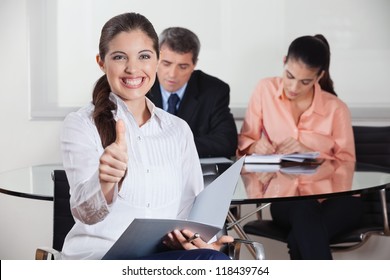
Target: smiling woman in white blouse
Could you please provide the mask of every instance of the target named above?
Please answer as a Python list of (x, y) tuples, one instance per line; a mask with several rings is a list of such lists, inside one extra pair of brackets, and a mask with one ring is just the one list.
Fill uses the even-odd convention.
[[(68, 115), (64, 122), (61, 140), (63, 163), (71, 189), (71, 210), (76, 222), (66, 238), (63, 249), (63, 257), (67, 259), (101, 259), (134, 218), (185, 218), (195, 197), (203, 188), (203, 179), (198, 156), (191, 131), (185, 121), (154, 106), (145, 96), (155, 81), (159, 53), (157, 35), (152, 25), (144, 16), (134, 13), (126, 13), (112, 18), (103, 27), (100, 39), (99, 50), (96, 60), (104, 74), (97, 82), (94, 88), (92, 102), (79, 110)], [(193, 242), (187, 242), (187, 238), (194, 233), (187, 230), (170, 232), (166, 237), (165, 244), (171, 251), (148, 257), (154, 259), (226, 259), (226, 256), (218, 251), (223, 243), (232, 241), (232, 237), (224, 236), (209, 245), (199, 238)]]

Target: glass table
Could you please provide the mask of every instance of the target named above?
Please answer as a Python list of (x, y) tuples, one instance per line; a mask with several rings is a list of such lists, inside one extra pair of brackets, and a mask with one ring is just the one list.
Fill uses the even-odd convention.
[(27, 198), (33, 199), (53, 201), (53, 182), (51, 176), (52, 171), (56, 169), (61, 169), (63, 168), (61, 164), (47, 164), (45, 165), (40, 165), (21, 168), (0, 173), (0, 193)]
[[(253, 204), (262, 204), (253, 211), (237, 220), (232, 213), (228, 212), (228, 229), (234, 229), (241, 239), (249, 239), (241, 227), (240, 222), (276, 201), (315, 198), (322, 199), (334, 196), (353, 195), (381, 189), (390, 188), (390, 174), (389, 170), (376, 166), (357, 163), (345, 163), (334, 161), (325, 161), (321, 165), (313, 166), (287, 166), (267, 165), (244, 165), (232, 200), (232, 205)], [(53, 182), (51, 176), (52, 171), (56, 169), (63, 169), (62, 164), (47, 164), (22, 168), (0, 173), (0, 193), (31, 199), (53, 201)]]
[[(324, 198), (334, 196), (358, 194), (364, 192), (386, 188), (390, 186), (390, 170), (374, 165), (347, 163), (332, 161), (327, 161), (317, 166), (293, 166), (280, 168), (276, 165), (272, 166), (258, 165), (244, 165), (231, 204), (252, 204), (270, 202), (289, 199)], [(56, 169), (64, 169), (60, 163), (32, 166), (13, 170), (0, 173), (0, 192), (2, 193), (36, 199), (47, 200), (53, 200), (53, 182), (51, 176), (52, 171)]]
[(334, 196), (359, 194), (363, 192), (371, 191), (390, 187), (390, 170), (379, 166), (351, 162), (329, 161), (325, 161), (319, 165), (292, 165), (288, 166), (253, 164), (244, 164), (232, 201), (232, 204), (246, 204), (270, 202), (301, 199), (326, 198)]
[(378, 190), (383, 190), (390, 187), (390, 170), (379, 166), (351, 162), (329, 161), (325, 161), (319, 165), (299, 165), (295, 164), (283, 165), (245, 164), (242, 169), (239, 181), (232, 199), (232, 205), (255, 204), (259, 206), (244, 216), (237, 219), (232, 213), (228, 212), (228, 229), (234, 229), (240, 238), (245, 239), (249, 239), (239, 223), (268, 206), (273, 202), (289, 200), (312, 199), (324, 199), (337, 196), (355, 195)]

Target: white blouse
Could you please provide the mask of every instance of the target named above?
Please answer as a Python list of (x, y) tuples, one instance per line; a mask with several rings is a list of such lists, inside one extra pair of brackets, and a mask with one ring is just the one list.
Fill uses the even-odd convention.
[(154, 106), (150, 100), (146, 99), (147, 106), (151, 113), (151, 118), (143, 125), (139, 127), (124, 102), (111, 92), (110, 99), (117, 104), (117, 110), (113, 112), (115, 119), (123, 119), (126, 127), (127, 144), (129, 161), (127, 174), (123, 182), (119, 194), (117, 187), (112, 204), (108, 205), (101, 190), (98, 175), (99, 158), (104, 151), (99, 134), (93, 120), (94, 105), (90, 104), (75, 112), (69, 114), (64, 121), (61, 139), (61, 146), (64, 166), (69, 181), (71, 196), (70, 202), (72, 213), (76, 222), (66, 238), (62, 252), (64, 259), (101, 259), (132, 221), (136, 218), (186, 218), (196, 195), (203, 189), (203, 178), (200, 164), (192, 133), (189, 127), (185, 121)]

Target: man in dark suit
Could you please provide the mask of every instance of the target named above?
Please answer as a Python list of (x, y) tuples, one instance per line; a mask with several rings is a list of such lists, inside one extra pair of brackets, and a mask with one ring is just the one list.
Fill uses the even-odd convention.
[[(230, 97), (230, 89), (229, 85), (217, 78), (209, 75), (199, 70), (194, 70), (197, 62), (200, 48), (200, 43), (198, 37), (191, 31), (187, 29), (179, 27), (172, 27), (164, 30), (160, 36), (160, 63), (158, 67), (156, 82), (147, 96), (156, 106), (174, 114), (183, 119), (188, 123), (193, 133), (199, 157), (229, 157), (234, 156), (237, 146), (237, 130), (233, 116), (230, 111), (229, 105)], [(177, 100), (172, 100), (174, 96)]]

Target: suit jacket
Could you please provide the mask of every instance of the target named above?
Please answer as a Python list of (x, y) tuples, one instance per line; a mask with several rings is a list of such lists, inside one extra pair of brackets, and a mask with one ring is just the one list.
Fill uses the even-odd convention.
[[(229, 107), (230, 95), (230, 88), (228, 84), (199, 70), (195, 70), (192, 74), (189, 80), (182, 100), (178, 109), (177, 116), (181, 118), (187, 122), (192, 130), (199, 157), (229, 157), (234, 156), (237, 146), (237, 128)], [(156, 77), (156, 81), (151, 90), (146, 96), (158, 107), (162, 108), (162, 96), (158, 79)]]

